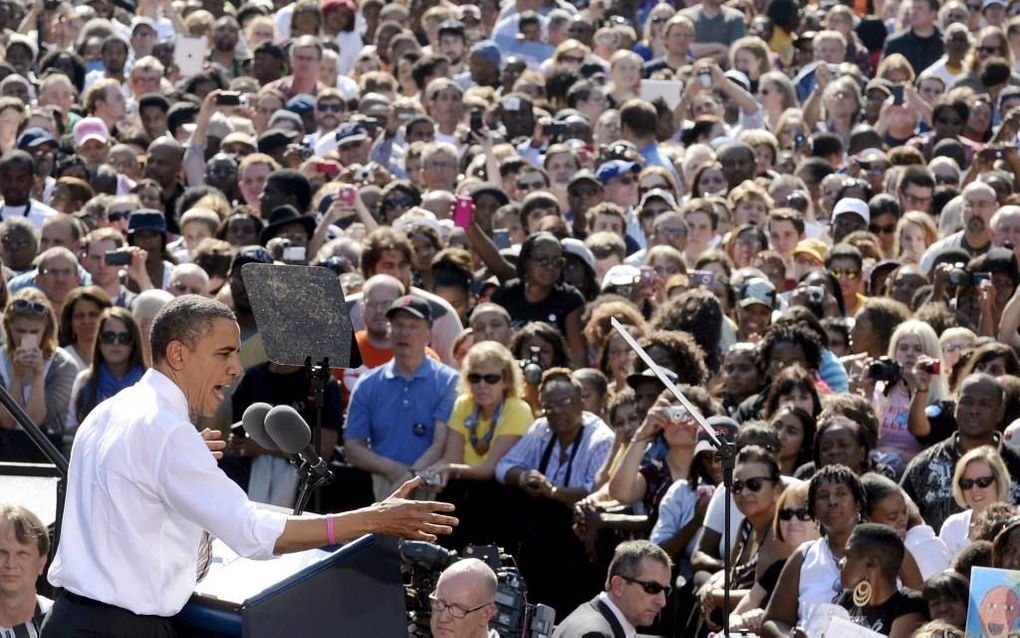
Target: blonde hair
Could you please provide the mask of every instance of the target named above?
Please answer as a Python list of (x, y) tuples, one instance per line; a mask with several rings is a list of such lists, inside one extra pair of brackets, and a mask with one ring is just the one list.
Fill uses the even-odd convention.
[(461, 369), (458, 391), (463, 394), (470, 394), (471, 388), (467, 380), (469, 372), (474, 366), (490, 363), (500, 366), (504, 384), (504, 398), (522, 397), (524, 392), (524, 382), (520, 367), (509, 349), (500, 343), (492, 341), (484, 341), (473, 344), (464, 357)]
[(779, 513), (791, 500), (800, 499), (806, 506), (808, 499), (808, 495), (809, 481), (801, 481), (785, 488), (779, 496), (776, 503), (774, 516), (772, 524), (772, 529), (774, 537), (784, 543), (786, 543), (781, 530)]
[[(3, 314), (3, 328), (6, 339), (6, 347), (10, 353), (17, 343), (12, 332), (11, 323), (16, 317), (22, 317), (44, 320), (45, 326), (40, 339), (39, 347), (42, 351), (45, 358), (49, 358), (58, 347), (57, 334), (57, 318), (51, 303), (42, 291), (36, 288), (24, 288), (15, 293), (8, 302)], [(46, 313), (42, 315), (26, 310), (19, 310), (14, 307), (17, 300), (23, 300), (44, 305), (46, 309)]]
[(875, 76), (877, 78), (886, 79), (892, 81), (896, 81), (887, 76), (898, 71), (904, 73), (907, 77), (906, 82), (913, 83), (915, 79), (915, 73), (913, 68), (909, 61), (902, 54), (894, 53), (888, 56), (878, 65)]
[(742, 50), (746, 50), (761, 62), (760, 73), (763, 74), (772, 69), (771, 52), (767, 44), (758, 36), (751, 35), (740, 38), (735, 41), (730, 45), (729, 52), (729, 58), (730, 68), (735, 68), (735, 57), (737, 53)]
[(897, 257), (903, 254), (902, 242), (906, 227), (912, 225), (920, 227), (923, 231), (925, 236), (926, 247), (932, 245), (938, 238), (938, 230), (930, 216), (924, 213), (917, 211), (908, 211), (898, 220), (896, 230), (896, 237)]
[(971, 463), (977, 461), (983, 461), (987, 463), (996, 481), (997, 492), (996, 500), (1002, 502), (1009, 503), (1011, 479), (1008, 471), (1001, 457), (996, 449), (991, 446), (984, 445), (967, 452), (957, 462), (952, 481), (952, 491), (954, 499), (960, 507), (968, 508), (960, 483), (967, 466)]
[[(941, 361), (942, 351), (938, 336), (929, 324), (918, 320), (907, 320), (897, 327), (890, 338), (887, 356), (891, 359), (895, 359), (896, 351), (899, 342), (905, 337), (912, 336), (917, 337), (920, 342), (923, 354), (934, 359)], [(932, 405), (948, 397), (948, 387), (945, 377), (941, 374), (931, 374), (928, 391), (928, 405)]]
[(763, 187), (750, 180), (746, 180), (733, 188), (728, 195), (728, 201), (730, 205), (734, 210), (744, 201), (759, 201), (764, 203), (768, 209), (774, 208), (774, 200)]

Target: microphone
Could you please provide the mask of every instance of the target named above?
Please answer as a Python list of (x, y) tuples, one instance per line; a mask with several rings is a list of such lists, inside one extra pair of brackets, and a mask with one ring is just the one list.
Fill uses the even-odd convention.
[(269, 410), (264, 419), (264, 431), (274, 442), (276, 447), (288, 455), (291, 460), (304, 467), (308, 473), (319, 481), (328, 482), (333, 479), (333, 474), (326, 463), (311, 445), (311, 430), (301, 415), (292, 406), (280, 405)]
[(274, 450), (278, 449), (276, 444), (272, 438), (267, 434), (265, 424), (267, 415), (273, 406), (263, 402), (257, 402), (250, 405), (244, 412), (240, 423), (248, 437), (263, 448), (270, 450)]

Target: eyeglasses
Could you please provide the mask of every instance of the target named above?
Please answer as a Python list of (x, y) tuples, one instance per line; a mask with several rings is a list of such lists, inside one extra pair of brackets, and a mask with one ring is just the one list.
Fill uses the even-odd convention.
[(869, 225), (869, 231), (874, 234), (890, 234), (894, 233), (896, 228), (896, 223), (884, 225), (877, 225), (875, 224)]
[(571, 63), (580, 64), (584, 62), (584, 57), (580, 56), (562, 55), (559, 59), (560, 62), (567, 63)]
[(792, 509), (794, 508), (781, 508), (778, 513), (779, 519), (782, 521), (789, 521), (796, 517), (798, 520), (806, 522), (811, 520), (811, 516), (806, 508)]
[(15, 311), (24, 312), (44, 316), (48, 314), (49, 310), (48, 306), (42, 303), (23, 299), (17, 299), (13, 301), (13, 306)]
[(319, 110), (325, 112), (340, 112), (344, 110), (343, 103), (320, 103), (315, 107)]
[(489, 385), (495, 385), (503, 380), (503, 376), (500, 374), (489, 374), (469, 373), (467, 376), (467, 380), (469, 384), (474, 385), (483, 381)]
[(546, 257), (539, 258), (537, 257), (531, 259), (537, 265), (544, 268), (562, 268), (565, 264), (565, 258), (561, 255), (556, 257)]
[(753, 477), (746, 480), (737, 479), (732, 482), (732, 490), (733, 494), (741, 494), (745, 488), (754, 493), (760, 492), (766, 482), (775, 482), (775, 479), (768, 477)]
[(575, 399), (572, 397), (566, 397), (557, 401), (545, 401), (540, 403), (541, 410), (546, 413), (552, 412), (558, 410), (563, 410), (567, 409), (573, 405)]
[(664, 585), (654, 581), (645, 581), (621, 575), (619, 576), (627, 582), (638, 585), (649, 595), (656, 595), (663, 593), (668, 597), (672, 589), (670, 586)]
[(851, 268), (845, 269), (836, 268), (832, 268), (828, 271), (835, 277), (840, 278), (844, 276), (851, 280), (856, 279), (860, 276), (861, 272), (860, 270)]
[(127, 219), (130, 215), (132, 211), (110, 211), (107, 216), (108, 222), (118, 222)]
[(448, 603), (438, 598), (433, 593), (429, 598), (432, 611), (437, 614), (442, 613), (444, 610), (449, 612), (452, 617), (458, 619), (463, 619), (469, 614), (484, 608), (493, 603), (488, 602), (473, 608), (466, 608), (458, 604)]
[(985, 476), (974, 479), (962, 478), (959, 483), (961, 490), (966, 491), (973, 489), (975, 486), (982, 489), (986, 488), (993, 484), (996, 480), (994, 476), (991, 475)]
[(113, 345), (117, 344), (124, 345), (130, 345), (133, 341), (132, 333), (128, 332), (102, 331), (99, 336), (100, 342), (107, 345)]

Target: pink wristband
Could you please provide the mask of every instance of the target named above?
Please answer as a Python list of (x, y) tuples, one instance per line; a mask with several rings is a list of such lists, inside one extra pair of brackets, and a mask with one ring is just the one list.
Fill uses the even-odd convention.
[(329, 545), (336, 545), (336, 541), (334, 525), (334, 518), (330, 515), (326, 520), (327, 536), (327, 540)]

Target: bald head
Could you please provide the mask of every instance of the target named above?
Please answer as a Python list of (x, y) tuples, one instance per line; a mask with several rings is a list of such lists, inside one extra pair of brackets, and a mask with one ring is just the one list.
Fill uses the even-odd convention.
[(475, 605), (494, 601), (497, 588), (497, 576), (488, 565), (479, 559), (471, 558), (455, 562), (442, 573), (437, 584), (437, 590), (441, 588), (444, 584), (449, 585), (455, 584), (465, 587), (476, 595), (478, 600)]
[(363, 299), (372, 296), (372, 291), (377, 290), (395, 293), (395, 298), (405, 294), (405, 289), (403, 285), (399, 280), (392, 276), (387, 274), (378, 274), (369, 278), (362, 287)]
[(992, 444), (999, 424), (1004, 415), (1004, 390), (996, 378), (986, 373), (972, 373), (962, 381), (956, 407), (956, 417), (960, 441), (965, 449), (970, 449), (979, 445)]

